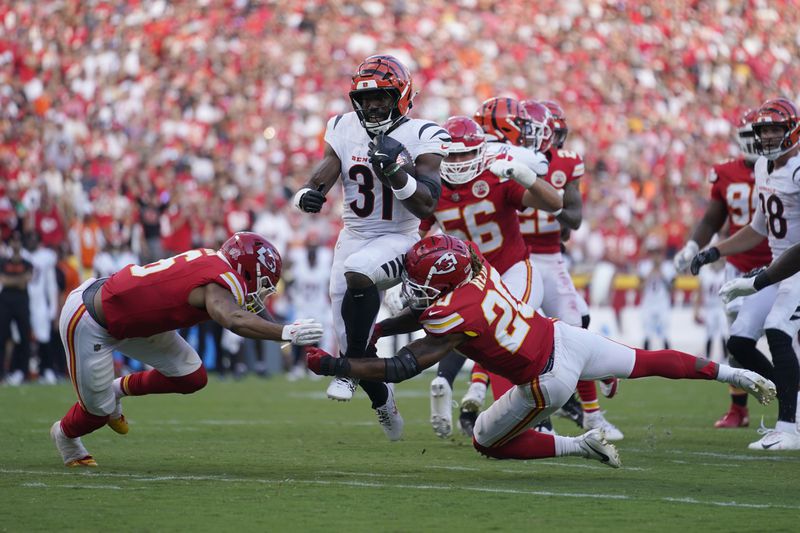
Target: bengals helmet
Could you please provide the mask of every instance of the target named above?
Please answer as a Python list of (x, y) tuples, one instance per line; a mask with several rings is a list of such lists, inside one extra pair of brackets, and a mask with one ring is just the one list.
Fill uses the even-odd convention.
[(521, 104), (531, 118), (532, 130), (532, 138), (530, 146), (533, 150), (544, 153), (551, 147), (553, 136), (553, 121), (552, 116), (548, 108), (539, 102), (532, 100), (522, 100)]
[[(800, 137), (800, 120), (798, 116), (798, 110), (794, 103), (784, 98), (766, 100), (757, 111), (752, 126), (755, 136), (754, 146), (757, 153), (771, 160), (777, 159), (799, 145)], [(772, 126), (778, 126), (783, 130), (783, 134), (778, 136), (764, 136), (766, 128)]]
[(261, 235), (250, 232), (237, 232), (222, 245), (220, 252), (231, 266), (235, 270), (244, 278), (247, 292), (245, 299), (245, 308), (253, 313), (257, 313), (264, 309), (264, 299), (275, 292), (281, 274), (282, 264), (281, 256), (275, 247)]
[(558, 149), (563, 148), (563, 146), (568, 134), (568, 127), (565, 112), (558, 102), (550, 100), (544, 100), (540, 102), (547, 107), (551, 114), (553, 122), (553, 137), (552, 146)]
[(748, 109), (740, 118), (737, 124), (737, 140), (746, 161), (753, 162), (758, 159), (759, 155), (755, 148), (755, 134), (752, 125), (757, 116), (757, 111), (753, 109)]
[[(353, 107), (362, 125), (368, 132), (375, 134), (387, 131), (405, 116), (411, 108), (413, 99), (415, 95), (411, 76), (407, 68), (397, 59), (390, 55), (374, 55), (367, 58), (361, 63), (353, 76), (349, 95)], [(378, 95), (385, 95), (387, 102), (386, 106), (370, 107), (364, 104), (367, 97), (374, 97)]]
[[(485, 162), (484, 158), (486, 149), (486, 138), (483, 130), (475, 121), (465, 116), (452, 116), (443, 125), (452, 138), (448, 148), (448, 154), (440, 165), (440, 173), (443, 180), (451, 184), (457, 185), (469, 182), (484, 170)], [(473, 157), (467, 159), (461, 156), (456, 156), (461, 160), (455, 161), (451, 160), (452, 154), (473, 154)]]
[(471, 280), (472, 276), (472, 253), (466, 244), (456, 237), (445, 234), (437, 234), (418, 241), (405, 255), (402, 292), (412, 309), (425, 309), (433, 304), (435, 300)]
[(495, 97), (484, 101), (480, 108), (475, 112), (473, 118), (482, 128), (490, 140), (494, 140), (518, 146), (529, 146), (532, 134), (530, 117), (517, 99), (506, 97)]

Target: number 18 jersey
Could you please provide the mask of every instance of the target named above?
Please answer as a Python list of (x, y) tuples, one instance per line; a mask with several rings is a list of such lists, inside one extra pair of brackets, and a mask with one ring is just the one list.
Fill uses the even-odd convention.
[(110, 277), (102, 287), (102, 304), (106, 319), (108, 332), (117, 339), (137, 337), (147, 337), (167, 331), (188, 327), (210, 319), (206, 310), (191, 306), (188, 302), (189, 293), (195, 288), (214, 283), (231, 291), (238, 305), (244, 305), (246, 292), (244, 280), (217, 251), (207, 249), (196, 249), (143, 266), (129, 265)]
[(767, 235), (772, 255), (776, 259), (787, 249), (800, 241), (800, 155), (795, 155), (780, 168), (770, 172), (771, 162), (761, 156), (757, 161), (754, 168), (758, 198), (758, 208), (751, 224), (754, 230), (763, 235)]
[[(374, 174), (367, 153), (371, 138), (361, 124), (355, 111), (330, 118), (324, 138), (341, 160), (341, 174), (344, 191), (344, 202), (343, 219), (345, 228), (364, 239), (392, 233), (412, 234), (417, 231), (419, 219), (406, 209), (401, 202), (395, 198), (390, 187), (381, 183)], [(420, 155), (430, 153), (445, 156), (450, 138), (446, 130), (433, 122), (410, 118), (390, 132), (389, 136), (403, 144), (410, 154), (412, 162)]]

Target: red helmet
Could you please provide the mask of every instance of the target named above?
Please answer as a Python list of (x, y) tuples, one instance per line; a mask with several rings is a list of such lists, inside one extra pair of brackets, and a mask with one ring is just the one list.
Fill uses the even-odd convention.
[[(755, 136), (754, 148), (757, 152), (770, 160), (775, 160), (797, 146), (800, 139), (800, 121), (797, 108), (793, 102), (784, 98), (766, 100), (757, 111), (752, 126)], [(775, 136), (764, 137), (764, 130), (770, 126), (780, 126), (783, 130), (783, 135), (779, 137)]]
[[(412, 106), (412, 101), (415, 95), (411, 76), (407, 68), (397, 59), (390, 55), (374, 55), (365, 59), (359, 66), (352, 78), (351, 89), (349, 93), (352, 105), (365, 129), (374, 134), (387, 131), (408, 113)], [(384, 93), (390, 97), (391, 103), (381, 107), (366, 109), (361, 98), (374, 95)]]
[(472, 253), (464, 242), (453, 236), (445, 234), (438, 234), (421, 239), (406, 253), (404, 265), (403, 282), (403, 293), (412, 309), (424, 309), (430, 306), (435, 300), (467, 282), (472, 278)]
[(530, 118), (525, 110), (516, 99), (505, 97), (495, 97), (484, 101), (480, 108), (475, 112), (473, 118), (482, 128), (484, 132), (495, 140), (519, 146), (528, 146), (532, 134)]
[(760, 156), (755, 148), (755, 134), (752, 125), (757, 116), (757, 111), (753, 109), (748, 109), (740, 118), (737, 124), (737, 140), (744, 156), (747, 161), (753, 162)]
[(521, 104), (531, 118), (532, 130), (532, 139), (530, 146), (534, 151), (545, 152), (550, 148), (553, 138), (553, 121), (552, 116), (549, 110), (545, 105), (533, 100), (522, 100)]
[[(464, 116), (452, 116), (443, 125), (452, 138), (448, 148), (448, 156), (440, 163), (440, 171), (442, 179), (451, 184), (463, 184), (469, 182), (484, 170), (484, 158), (486, 147), (486, 140), (484, 132), (474, 120)], [(450, 154), (468, 154), (473, 153), (474, 157), (457, 161), (450, 161)]]
[(547, 107), (551, 114), (553, 122), (553, 138), (552, 145), (557, 149), (562, 148), (569, 132), (565, 112), (558, 102), (550, 100), (544, 100), (540, 102)]
[(244, 278), (247, 292), (245, 302), (247, 310), (257, 313), (264, 308), (264, 299), (275, 291), (281, 274), (282, 264), (281, 256), (275, 247), (261, 235), (250, 232), (237, 232), (226, 241), (219, 250), (232, 267)]

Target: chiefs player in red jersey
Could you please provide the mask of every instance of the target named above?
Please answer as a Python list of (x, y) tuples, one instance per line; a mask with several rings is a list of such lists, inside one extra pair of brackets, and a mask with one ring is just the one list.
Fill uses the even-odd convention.
[[(464, 116), (454, 116), (443, 124), (451, 138), (448, 154), (440, 166), (440, 173), (444, 186), (434, 215), (421, 221), (420, 232), (423, 236), (436, 224), (445, 232), (476, 243), (479, 249), (487, 259), (501, 274), (510, 290), (522, 301), (537, 306), (540, 300), (541, 285), (534, 287), (534, 273), (520, 230), (518, 215), (521, 210), (534, 207), (550, 212), (561, 209), (561, 199), (554, 188), (537, 177), (548, 172), (544, 157), (518, 146), (504, 144), (487, 156), (486, 134), (474, 120)], [(452, 428), (451, 416), (452, 383), (464, 362), (464, 357), (454, 354), (440, 365), (438, 374), (431, 384), (431, 420), (435, 433), (442, 438), (449, 436)]]
[[(566, 116), (560, 105), (553, 101), (538, 102), (533, 100), (525, 100), (521, 103), (531, 117), (534, 131), (541, 131), (539, 145), (532, 148), (545, 154), (549, 162), (549, 170), (545, 178), (563, 197), (563, 210), (557, 214), (529, 209), (520, 214), (521, 231), (531, 254), (531, 259), (542, 274), (544, 290), (543, 294), (542, 309), (547, 316), (558, 318), (574, 326), (588, 327), (590, 316), (581, 314), (579, 294), (575, 288), (561, 252), (561, 231), (562, 225), (572, 230), (578, 229), (582, 221), (582, 200), (578, 181), (584, 174), (584, 163), (580, 154), (565, 149), (564, 145), (568, 132)], [(586, 429), (603, 427), (609, 440), (621, 440), (624, 434), (606, 419), (600, 408), (595, 382), (582, 380), (578, 384), (577, 390), (581, 400), (579, 409), (576, 401), (566, 413)], [(582, 408), (583, 416), (579, 414)]]
[[(263, 299), (274, 291), (281, 273), (281, 259), (277, 250), (263, 237), (255, 233), (239, 232), (228, 239), (219, 250), (196, 249), (143, 266), (130, 265), (108, 278), (90, 279), (68, 295), (60, 317), (61, 337), (66, 350), (69, 373), (79, 400), (62, 419), (53, 423), (50, 433), (66, 466), (96, 466), (96, 462), (81, 443), (81, 437), (107, 424), (118, 433), (127, 434), (128, 426), (122, 414), (120, 398), (126, 396), (166, 393), (192, 394), (207, 384), (207, 374), (199, 355), (175, 330), (213, 319), (225, 328), (245, 337), (270, 340), (286, 340), (298, 345), (313, 345), (322, 335), (322, 325), (310, 320), (300, 320), (286, 326), (267, 321), (256, 314), (263, 309)], [(153, 370), (135, 373), (114, 380), (113, 355), (114, 350), (152, 366)]]
[[(697, 224), (684, 248), (675, 255), (674, 262), (677, 270), (684, 272), (688, 270), (692, 259), (699, 250), (709, 244), (713, 236), (728, 222), (728, 234), (732, 235), (745, 226), (749, 225), (757, 208), (757, 196), (754, 192), (755, 182), (753, 168), (758, 155), (754, 147), (755, 136), (752, 126), (756, 111), (748, 110), (740, 119), (737, 130), (737, 138), (744, 157), (713, 165), (709, 175), (711, 185), (711, 198), (701, 221)], [(726, 313), (730, 323), (727, 349), (735, 361), (748, 366), (747, 361), (763, 361), (764, 357), (755, 345), (762, 332), (763, 318), (774, 302), (775, 294), (769, 290), (743, 298), (737, 298), (726, 305)], [(768, 265), (773, 257), (765, 238), (760, 245), (746, 252), (726, 257), (725, 276), (726, 280), (734, 279), (755, 268)], [(732, 402), (730, 408), (714, 425), (718, 428), (748, 427), (749, 423), (746, 392), (730, 389)]]
[(776, 396), (773, 382), (752, 371), (732, 368), (674, 350), (651, 351), (632, 348), (577, 327), (538, 315), (533, 308), (516, 298), (502, 280), (500, 273), (461, 240), (449, 235), (435, 235), (421, 240), (406, 253), (404, 264), (403, 289), (410, 301), (410, 309), (380, 323), (383, 334), (390, 335), (424, 328), (426, 336), (401, 348), (395, 357), (384, 359), (335, 358), (316, 348), (309, 349), (308, 365), (315, 373), (397, 382), (411, 378), (440, 360), (453, 349), (511, 381), (514, 386), (477, 417), (472, 444), (482, 454), (503, 459), (532, 459), (559, 456), (579, 456), (598, 460), (613, 467), (620, 467), (620, 460), (615, 447), (607, 442), (602, 428), (593, 429), (577, 437), (556, 436), (529, 430), (550, 415), (570, 397), (579, 379), (597, 379), (610, 376), (633, 378), (659, 376), (674, 379), (704, 379), (731, 383), (748, 391), (766, 404)]

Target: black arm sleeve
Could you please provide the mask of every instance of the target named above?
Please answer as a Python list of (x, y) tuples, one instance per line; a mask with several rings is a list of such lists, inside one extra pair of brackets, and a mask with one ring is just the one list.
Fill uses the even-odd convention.
[(439, 202), (438, 201), (441, 195), (442, 189), (441, 181), (437, 178), (433, 178), (426, 176), (416, 177), (418, 184), (424, 184), (430, 191), (431, 196), (435, 202)]
[(386, 382), (394, 383), (406, 380), (418, 375), (421, 371), (415, 356), (407, 347), (403, 347), (398, 352), (396, 356), (385, 359), (385, 366)]

